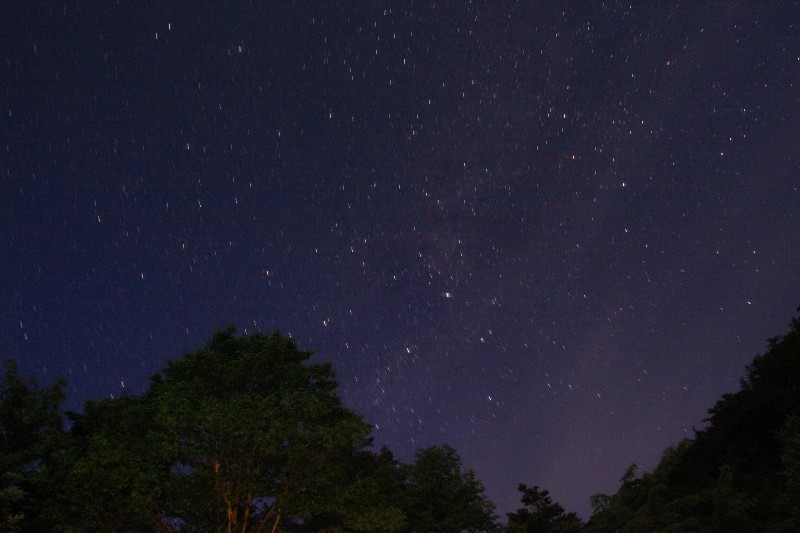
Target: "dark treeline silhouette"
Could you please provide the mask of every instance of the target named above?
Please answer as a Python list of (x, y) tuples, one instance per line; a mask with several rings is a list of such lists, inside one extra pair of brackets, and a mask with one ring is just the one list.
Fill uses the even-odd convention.
[(410, 465), (397, 460), (387, 448), (376, 451), (371, 447), (370, 426), (340, 402), (331, 365), (309, 363), (310, 354), (279, 334), (236, 337), (233, 327), (217, 332), (205, 347), (170, 363), (152, 379), (143, 395), (87, 402), (81, 413), (62, 413), (64, 381), (43, 388), (22, 377), (13, 361), (7, 361), (0, 389), (0, 530), (10, 532), (268, 532), (289, 531), (476, 532), (800, 532), (800, 319), (793, 319), (788, 334), (771, 339), (767, 351), (748, 366), (739, 392), (724, 395), (709, 412), (708, 426), (666, 450), (655, 470), (638, 475), (636, 464), (625, 470), (616, 494), (592, 496), (593, 514), (585, 525), (537, 486), (519, 485), (522, 506), (500, 526), (494, 507), (473, 471), (464, 468), (456, 450), (446, 445), (419, 449)]
[(310, 353), (298, 349), (292, 341), (277, 334), (236, 337), (232, 327), (216, 333), (205, 347), (169, 364), (152, 379), (143, 395), (87, 402), (81, 413), (62, 413), (63, 381), (43, 389), (19, 376), (15, 363), (7, 361), (5, 380), (0, 386), (0, 532), (131, 532), (148, 531), (235, 532), (320, 531), (491, 531), (497, 528), (495, 508), (472, 471), (464, 468), (456, 451), (448, 445), (419, 449), (412, 464), (401, 463), (385, 447), (376, 453), (370, 447), (370, 426), (341, 403), (330, 364), (309, 364)]
[(800, 318), (791, 321), (789, 333), (770, 339), (766, 353), (756, 357), (747, 368), (738, 392), (724, 395), (709, 411), (708, 427), (695, 432), (694, 439), (686, 439), (667, 449), (654, 470), (637, 477), (634, 464), (623, 475), (620, 488), (615, 495), (597, 495), (592, 498), (593, 514), (584, 530), (591, 532), (793, 532), (800, 531)]

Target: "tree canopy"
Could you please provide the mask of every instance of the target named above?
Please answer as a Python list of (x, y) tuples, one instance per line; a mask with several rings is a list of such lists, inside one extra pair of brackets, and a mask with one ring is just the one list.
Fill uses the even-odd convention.
[(171, 484), (174, 508), (185, 521), (202, 530), (217, 529), (223, 522), (240, 531), (258, 530), (265, 521), (291, 523), (309, 518), (318, 513), (335, 515), (344, 513), (341, 487), (350, 484), (346, 464), (368, 444), (369, 427), (358, 415), (343, 407), (335, 392), (336, 384), (330, 364), (307, 364), (310, 353), (299, 350), (292, 341), (278, 335), (266, 336), (258, 334), (237, 338), (230, 328), (217, 333), (205, 348), (169, 364), (152, 382), (147, 398), (155, 407), (155, 421), (168, 442), (175, 443)]
[(542, 490), (537, 486), (529, 487), (524, 484), (520, 484), (517, 489), (521, 494), (521, 500), (523, 508), (508, 514), (508, 533), (532, 533), (571, 532), (580, 531), (582, 523), (576, 514), (566, 512), (560, 504), (553, 502), (547, 490)]
[(40, 389), (34, 381), (22, 378), (15, 362), (8, 360), (5, 364), (5, 375), (0, 387), (0, 529), (7, 532), (34, 531), (39, 527), (45, 504), (49, 497), (48, 493), (51, 459), (52, 454), (57, 447), (63, 424), (59, 407), (65, 399), (64, 391), (65, 383), (60, 380), (51, 386)]
[(0, 530), (12, 532), (230, 532), (326, 531), (349, 532), (598, 532), (787, 532), (800, 530), (800, 319), (794, 319), (787, 334), (769, 340), (768, 351), (752, 360), (737, 392), (725, 395), (709, 410), (708, 426), (665, 450), (653, 472), (640, 472), (635, 464), (626, 469), (615, 494), (597, 494), (591, 498), (593, 514), (585, 525), (538, 486), (518, 485), (522, 507), (509, 514), (506, 526), (498, 524), (495, 508), (473, 471), (465, 468), (455, 448), (443, 445), (418, 449), (411, 464), (396, 459), (388, 448), (373, 450), (369, 424), (342, 404), (331, 364), (310, 362), (311, 354), (278, 333), (237, 336), (232, 327), (217, 332), (203, 348), (168, 363), (140, 396), (88, 401), (80, 413), (63, 413), (64, 381), (43, 388), (21, 377), (14, 362), (6, 362), (0, 393)]
[(792, 319), (788, 333), (768, 340), (768, 350), (755, 358), (747, 368), (738, 392), (726, 394), (709, 410), (708, 426), (696, 432), (694, 439), (687, 439), (666, 450), (654, 471), (637, 478), (633, 471), (624, 476), (619, 491), (613, 495), (596, 495), (592, 500), (594, 511), (586, 530), (593, 532), (632, 531), (700, 531), (711, 532), (800, 531), (800, 501), (797, 482), (800, 464), (800, 319)]
[(476, 532), (493, 530), (497, 527), (494, 504), (485, 496), (483, 484), (478, 480), (472, 470), (463, 470), (460, 457), (452, 447), (445, 445), (417, 450), (414, 464), (405, 467), (406, 492), (404, 506), (411, 531), (445, 532), (460, 531)]
[(419, 450), (413, 465), (397, 461), (388, 449), (372, 450), (369, 424), (342, 404), (331, 364), (310, 362), (311, 355), (280, 334), (236, 336), (233, 327), (218, 331), (207, 345), (164, 366), (141, 396), (88, 401), (80, 413), (60, 413), (63, 382), (44, 389), (21, 379), (13, 362), (7, 365), (0, 407), (3, 476), (0, 503), (2, 531), (114, 532), (161, 531), (275, 532), (280, 531), (489, 531), (496, 528), (494, 507), (471, 470), (464, 469), (456, 451), (446, 445)]

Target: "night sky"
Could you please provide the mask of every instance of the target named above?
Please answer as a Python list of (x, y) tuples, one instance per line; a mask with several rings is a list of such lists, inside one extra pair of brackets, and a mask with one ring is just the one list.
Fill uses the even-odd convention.
[(166, 2), (13, 2), (0, 10), (0, 350), (43, 384), (63, 375), (69, 382), (69, 408), (77, 410), (85, 399), (140, 393), (165, 362), (202, 346), (217, 328), (233, 323), (243, 332), (280, 330), (335, 367), (343, 400), (374, 426), (375, 445), (387, 444), (404, 461), (419, 447), (449, 442), (478, 474), (502, 514), (519, 506), (516, 484), (541, 485), (566, 507), (587, 517), (590, 494), (615, 491), (624, 469), (633, 462), (652, 469), (664, 448), (694, 433), (720, 394), (737, 390), (744, 368), (772, 336), (783, 333), (800, 300), (800, 1), (647, 2)]

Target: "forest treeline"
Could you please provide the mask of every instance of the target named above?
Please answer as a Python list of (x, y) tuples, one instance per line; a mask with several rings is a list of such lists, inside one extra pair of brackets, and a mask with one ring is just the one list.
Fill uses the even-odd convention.
[(592, 496), (593, 514), (586, 523), (551, 499), (547, 489), (519, 484), (521, 507), (501, 522), (476, 473), (464, 467), (456, 450), (446, 445), (418, 449), (411, 464), (397, 460), (388, 448), (373, 449), (369, 424), (341, 403), (331, 365), (309, 361), (311, 355), (280, 334), (236, 336), (233, 327), (217, 332), (206, 346), (166, 365), (140, 396), (88, 401), (80, 413), (63, 412), (65, 382), (42, 387), (20, 375), (14, 361), (7, 361), (0, 389), (0, 532), (256, 532), (301, 531), (450, 532), (800, 532), (800, 319), (792, 320), (788, 334), (770, 340), (767, 351), (748, 366), (738, 392), (724, 395), (709, 411), (708, 426), (666, 450), (654, 471), (640, 474), (634, 464), (623, 473), (619, 490), (613, 494)]

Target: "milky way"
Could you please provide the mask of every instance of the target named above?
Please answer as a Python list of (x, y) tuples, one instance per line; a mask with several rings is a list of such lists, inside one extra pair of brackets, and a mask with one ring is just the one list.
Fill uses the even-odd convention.
[(590, 494), (615, 491), (624, 469), (633, 461), (651, 469), (665, 447), (692, 434), (720, 394), (736, 390), (745, 365), (765, 347), (764, 339), (783, 332), (800, 299), (800, 5), (796, 2), (658, 2), (632, 6), (617, 2), (300, 2), (204, 3), (31, 1), (3, 10), (0, 52), (3, 126), (0, 186), (0, 334), (2, 353), (43, 382), (66, 376), (73, 410), (86, 399), (139, 393), (164, 362), (202, 345), (216, 328), (232, 323), (242, 332), (279, 330), (336, 367), (342, 399), (374, 425), (374, 438), (408, 461), (416, 447), (448, 442), (474, 468), (502, 513), (517, 507), (517, 483), (546, 487), (562, 505), (587, 517)]

